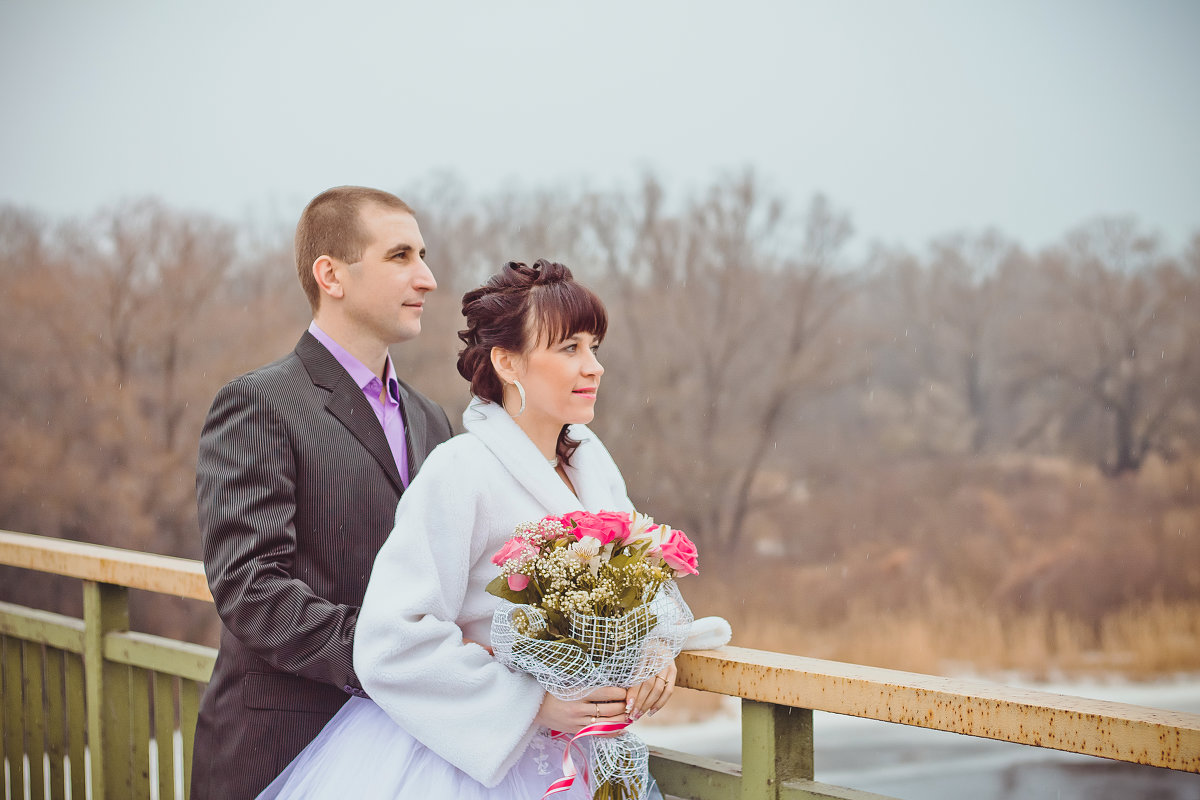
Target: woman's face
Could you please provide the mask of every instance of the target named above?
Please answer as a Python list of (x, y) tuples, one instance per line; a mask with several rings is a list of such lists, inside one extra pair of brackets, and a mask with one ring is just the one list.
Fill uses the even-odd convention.
[(526, 422), (558, 428), (565, 424), (588, 423), (593, 420), (597, 391), (604, 369), (597, 357), (598, 341), (591, 333), (577, 332), (566, 339), (550, 345), (541, 342), (530, 352), (522, 358), (516, 374), (526, 392), (526, 409), (522, 417)]

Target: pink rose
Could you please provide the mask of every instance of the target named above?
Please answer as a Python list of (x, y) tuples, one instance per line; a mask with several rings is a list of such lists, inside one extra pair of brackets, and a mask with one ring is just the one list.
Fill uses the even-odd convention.
[(530, 552), (536, 553), (536, 549), (525, 539), (518, 537), (513, 537), (504, 544), (496, 553), (492, 558), (492, 563), (498, 566), (502, 566), (508, 560), (521, 557)]
[(578, 540), (588, 535), (596, 539), (604, 546), (615, 540), (619, 543), (623, 543), (630, 533), (631, 519), (627, 513), (617, 512), (601, 512), (594, 514), (583, 511), (575, 511), (563, 516), (561, 520)]
[[(663, 561), (679, 575), (690, 574), (698, 574), (698, 554), (695, 545), (682, 531), (671, 529), (665, 533), (660, 549)], [(662, 527), (666, 530), (666, 526)]]
[(612, 540), (619, 544), (623, 544), (631, 534), (632, 528), (632, 520), (630, 514), (623, 512), (615, 512), (603, 511), (596, 514), (597, 519), (601, 521), (607, 530), (612, 532)]
[(586, 534), (578, 533), (577, 529), (581, 527), (594, 527), (595, 523), (595, 515), (585, 511), (573, 511), (556, 518), (563, 525), (567, 528), (570, 533), (578, 538)]
[(523, 591), (529, 585), (529, 577), (518, 572), (508, 576), (507, 581), (509, 589), (515, 592)]

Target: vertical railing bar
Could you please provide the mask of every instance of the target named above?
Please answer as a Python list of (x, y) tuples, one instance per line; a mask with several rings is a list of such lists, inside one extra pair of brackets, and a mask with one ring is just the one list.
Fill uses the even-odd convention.
[(175, 717), (174, 682), (170, 675), (154, 672), (153, 683), (154, 734), (157, 747), (158, 796), (160, 800), (167, 800), (174, 797), (174, 776), (175, 772), (174, 741)]
[(102, 585), (92, 581), (83, 581), (84, 600), (85, 640), (82, 666), (85, 678), (85, 699), (87, 715), (87, 749), (90, 754), (90, 779), (92, 800), (106, 800), (105, 786), (106, 770), (105, 760), (104, 700), (103, 638), (105, 624)]
[(778, 800), (784, 782), (794, 780), (814, 780), (813, 733), (813, 710), (743, 699), (742, 704), (742, 800)]
[(70, 767), (71, 800), (85, 800), (87, 792), (85, 758), (85, 751), (87, 724), (87, 708), (85, 700), (85, 684), (83, 655), (68, 652), (65, 657), (65, 697), (67, 709), (68, 739), (68, 751)]
[(133, 798), (133, 770), (130, 713), (132, 667), (106, 661), (104, 665), (106, 694), (104, 700), (105, 730), (105, 748), (103, 752), (106, 763), (106, 797), (111, 798)]
[(128, 670), (116, 664), (108, 664), (104, 657), (105, 638), (108, 632), (129, 630), (128, 592), (124, 587), (84, 580), (85, 647), (84, 664), (88, 721), (88, 746), (90, 754), (92, 800), (123, 800), (129, 796)]
[(8, 800), (7, 757), (8, 746), (7, 742), (8, 716), (6, 701), (6, 692), (5, 679), (6, 673), (4, 653), (6, 646), (7, 637), (0, 635), (0, 798)]
[(47, 705), (46, 747), (49, 758), (50, 800), (65, 800), (66, 794), (65, 768), (64, 761), (67, 749), (66, 744), (67, 738), (64, 669), (65, 652), (47, 647), (45, 662), (45, 681)]
[(151, 736), (151, 712), (149, 696), (150, 688), (150, 674), (148, 670), (129, 666), (130, 691), (128, 713), (131, 741), (131, 797), (141, 800), (150, 800), (150, 763), (149, 744)]
[(23, 758), (24, 748), (23, 741), (24, 731), (23, 726), (20, 650), (20, 640), (5, 636), (0, 638), (3, 644), (3, 667), (0, 671), (3, 675), (3, 705), (4, 731), (3, 748), (8, 767), (8, 773), (12, 797), (23, 796)]
[(186, 679), (180, 679), (179, 684), (180, 703), (179, 722), (182, 736), (183, 774), (184, 796), (186, 800), (190, 795), (190, 791), (192, 768), (192, 758), (195, 734), (198, 718), (201, 688), (202, 684)]
[(743, 699), (741, 703), (742, 767), (741, 800), (778, 800), (778, 787), (772, 785), (775, 756), (775, 742), (769, 704)]
[(776, 706), (777, 713), (785, 714), (787, 718), (786, 728), (778, 755), (782, 758), (781, 770), (784, 780), (815, 780), (815, 731), (813, 710), (804, 708)]
[(37, 643), (25, 641), (22, 645), (23, 679), (23, 692), (26, 735), (25, 742), (28, 760), (29, 780), (31, 797), (40, 800), (45, 799), (44, 736), (45, 718), (42, 663), (43, 657), (43, 646)]
[(7, 762), (8, 742), (7, 744), (8, 715), (6, 699), (7, 691), (5, 684), (5, 678), (7, 671), (5, 667), (6, 663), (4, 655), (7, 637), (0, 635), (0, 798), (8, 799)]

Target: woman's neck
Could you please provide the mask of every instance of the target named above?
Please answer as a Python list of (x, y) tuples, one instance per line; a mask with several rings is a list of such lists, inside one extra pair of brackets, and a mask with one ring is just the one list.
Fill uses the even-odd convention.
[(558, 439), (562, 428), (562, 424), (547, 420), (540, 420), (522, 415), (514, 418), (514, 421), (529, 438), (547, 461), (556, 460)]

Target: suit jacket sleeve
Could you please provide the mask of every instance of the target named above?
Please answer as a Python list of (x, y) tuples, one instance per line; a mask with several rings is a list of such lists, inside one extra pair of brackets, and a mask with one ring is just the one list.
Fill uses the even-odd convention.
[(218, 612), (228, 630), (252, 651), (278, 669), (342, 688), (360, 686), (352, 666), (352, 641), (359, 608), (336, 604), (316, 595), (306, 583), (291, 577), (297, 544), (295, 526), (297, 468), (294, 447), (277, 412), (251, 380), (244, 377), (225, 386), (215, 398), (201, 434), (197, 470), (198, 506), (206, 572)]

